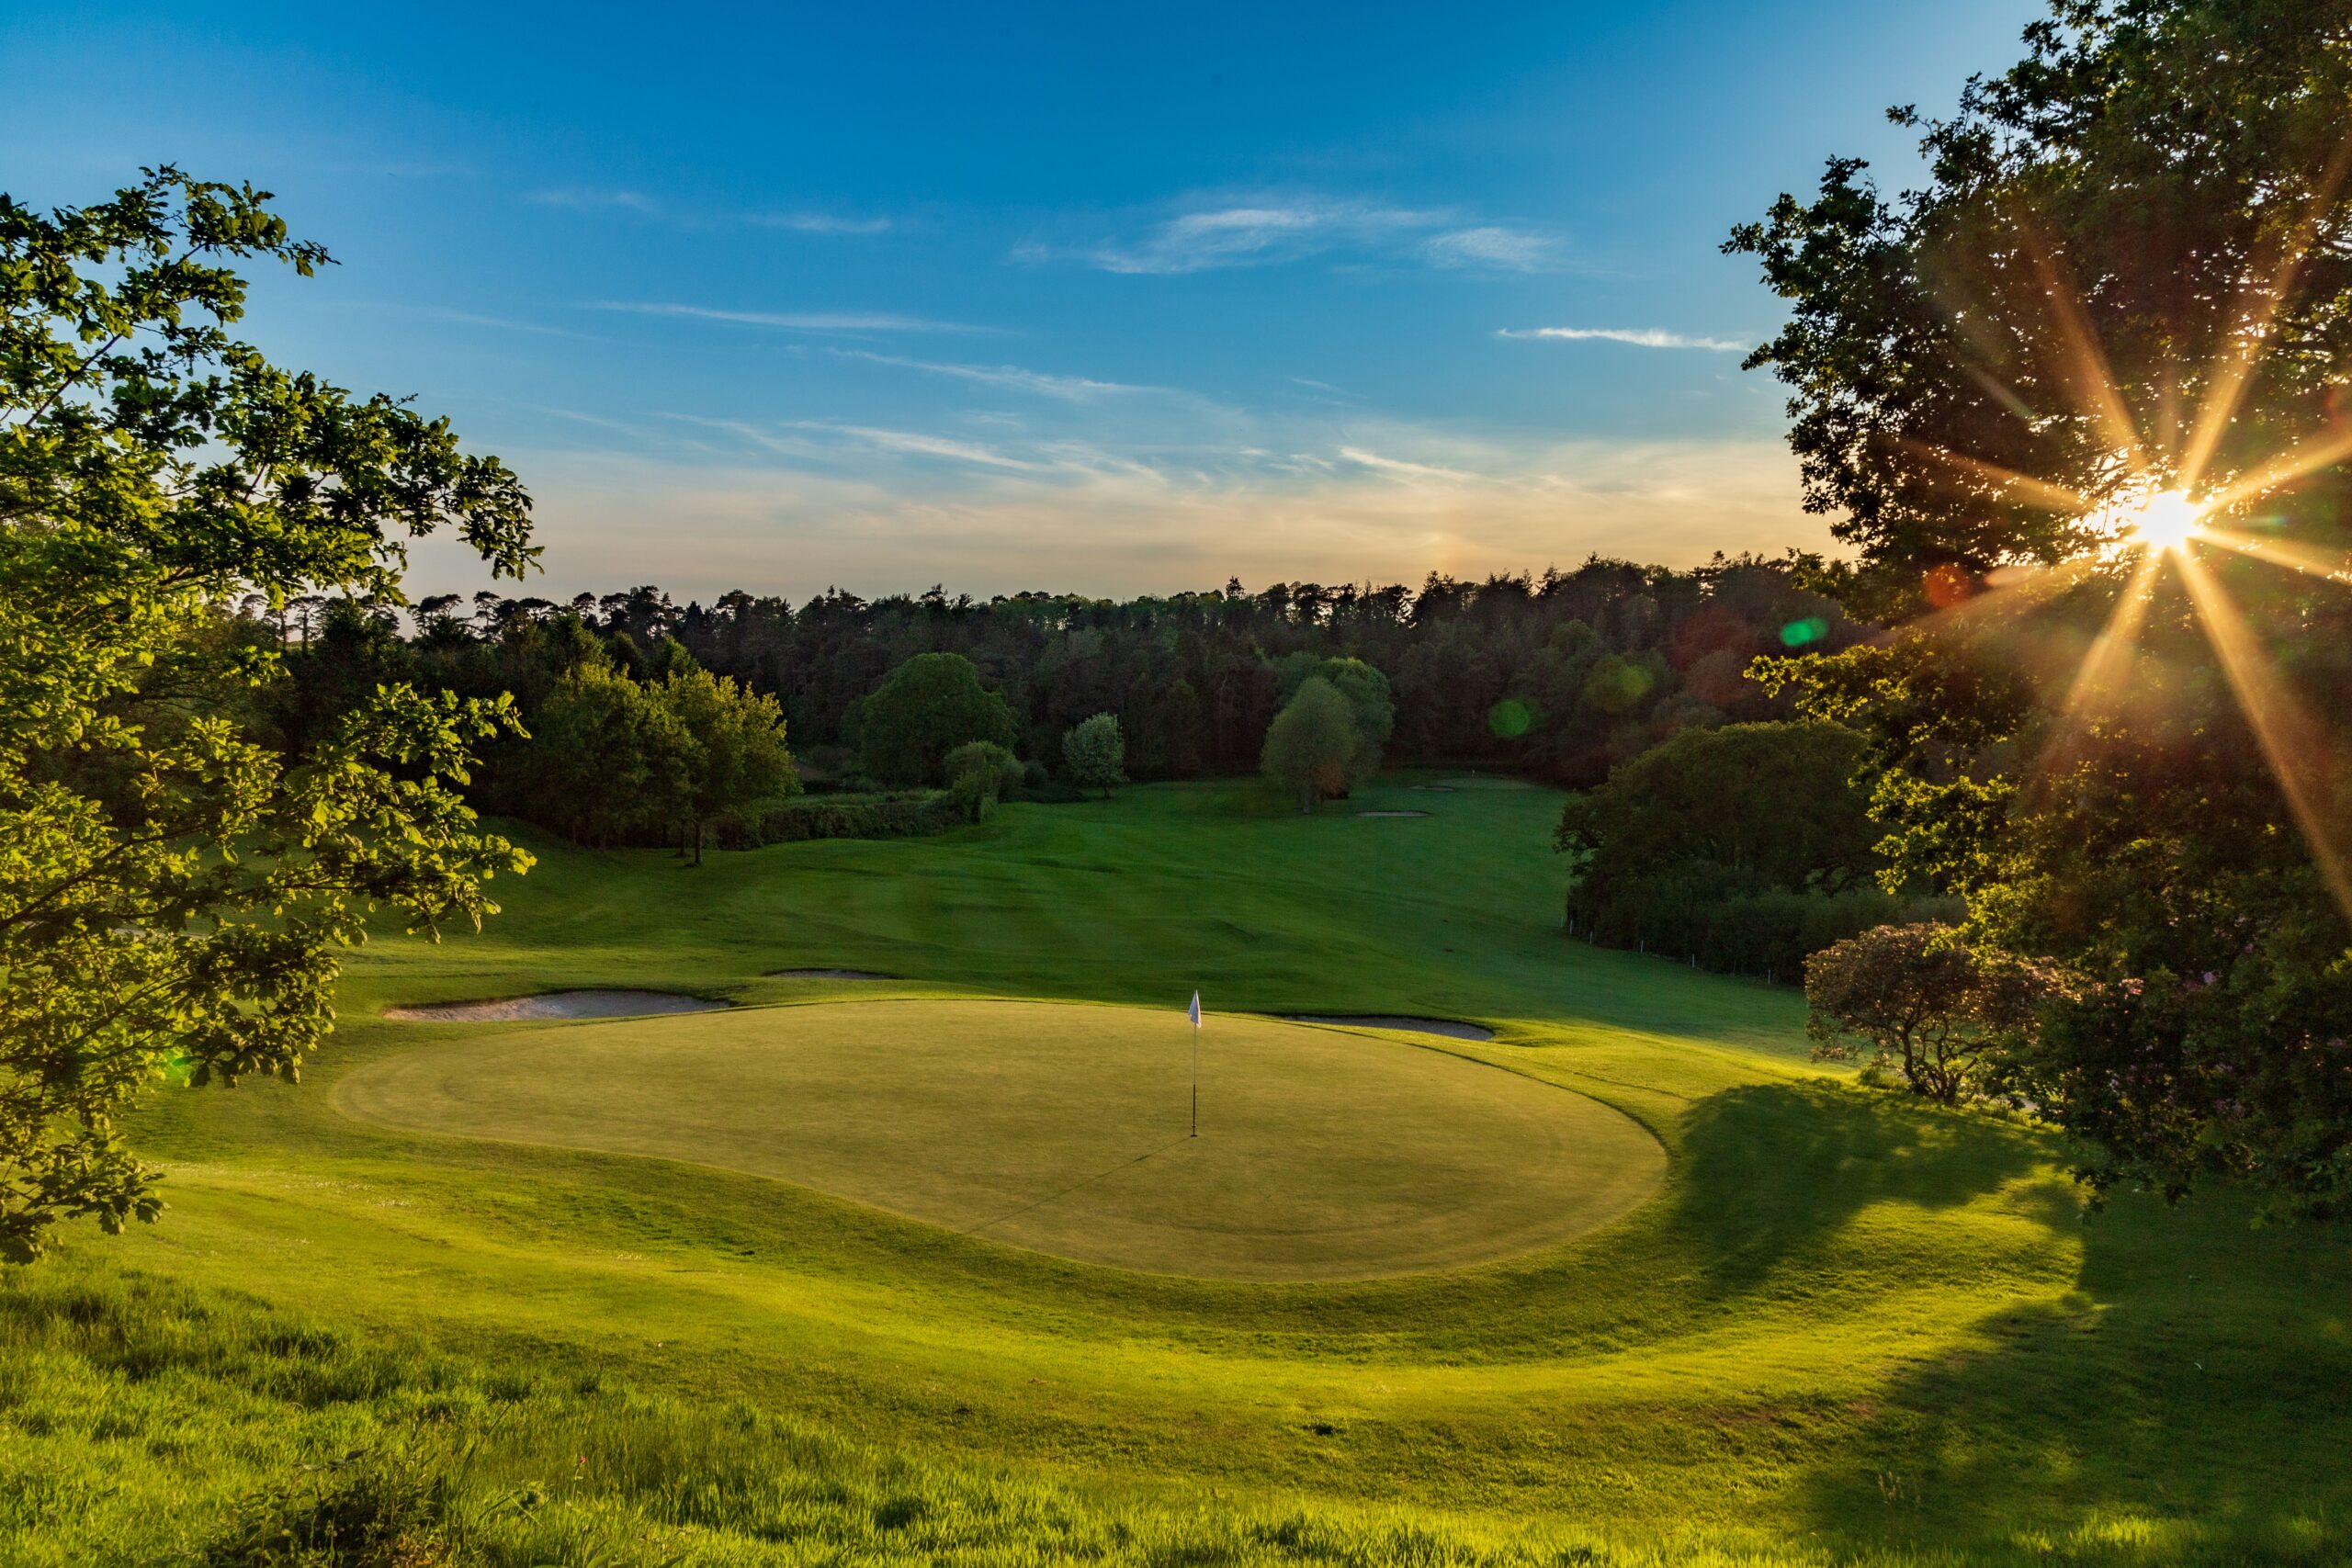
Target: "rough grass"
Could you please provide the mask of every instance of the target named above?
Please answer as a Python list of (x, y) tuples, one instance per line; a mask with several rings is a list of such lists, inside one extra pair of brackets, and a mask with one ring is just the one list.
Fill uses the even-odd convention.
[[(1109, 804), (1007, 809), (987, 827), (933, 840), (797, 846), (716, 858), (698, 874), (656, 855), (550, 855), (486, 940), (374, 948), (352, 984), (353, 1025), (306, 1085), (166, 1095), (138, 1135), (174, 1172), (166, 1224), (0, 1279), (0, 1561), (14, 1562), (736, 1562), (2111, 1563), (2342, 1562), (2352, 1492), (2352, 1253), (2343, 1231), (2255, 1229), (2227, 1199), (2084, 1214), (2050, 1139), (1988, 1118), (1916, 1108), (1806, 1067), (1790, 996), (1561, 942), (1545, 834), (1556, 798), (1532, 789), (1367, 793), (1433, 810), (1427, 822), (1294, 818), (1247, 788), (1129, 790)], [(1432, 1044), (1598, 1098), (1649, 1128), (1669, 1156), (1663, 1190), (1621, 1221), (1560, 1247), (1456, 1270), (1317, 1284), (1181, 1279), (1058, 1259), (711, 1165), (411, 1134), (337, 1114), (336, 1082), (465, 1032), (368, 1021), (377, 1004), (572, 985), (674, 985), (751, 1002), (853, 994), (765, 971), (836, 964), (915, 976), (854, 995), (996, 994), (1175, 1004), (1198, 982), (1212, 1010), (1423, 1013), (1492, 1021), (1498, 1041)], [(514, 1026), (517, 1039), (603, 1026)]]

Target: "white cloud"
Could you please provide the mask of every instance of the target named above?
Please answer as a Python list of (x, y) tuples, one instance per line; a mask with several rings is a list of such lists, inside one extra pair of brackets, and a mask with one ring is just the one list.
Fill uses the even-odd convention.
[(925, 361), (861, 350), (836, 350), (841, 356), (1074, 402), (1084, 402), (1109, 396), (1166, 392), (1167, 389), (1104, 381), (1035, 371), (1013, 366), (989, 367)]
[(650, 214), (657, 210), (658, 204), (650, 197), (634, 190), (589, 187), (563, 187), (531, 192), (527, 198), (536, 204), (581, 210), (624, 209)]
[(778, 312), (728, 310), (661, 302), (598, 301), (590, 303), (588, 309), (750, 326), (818, 334), (871, 333), (983, 333), (996, 329), (885, 312)]
[(1221, 268), (1270, 265), (1346, 248), (1392, 250), (1451, 221), (1449, 214), (1315, 197), (1263, 197), (1193, 209), (1156, 223), (1131, 239), (1080, 246), (1026, 245), (1015, 251), (1016, 259), (1050, 260), (1074, 257), (1114, 274), (1180, 275)]
[(1421, 247), (1423, 255), (1434, 265), (1449, 267), (1485, 267), (1521, 272), (1542, 272), (1557, 265), (1559, 242), (1543, 234), (1492, 224), (1448, 231), (1430, 237)]
[(1690, 349), (1718, 352), (1742, 352), (1753, 345), (1737, 340), (1684, 334), (1658, 329), (1627, 329), (1546, 327), (1532, 329), (1500, 329), (1496, 335), (1506, 339), (1571, 341), (1603, 341), (1653, 349)]
[(889, 231), (895, 225), (888, 217), (854, 218), (822, 212), (808, 211), (755, 216), (749, 220), (758, 226), (785, 229), (812, 234), (841, 236), (871, 236)]
[(1478, 476), (1461, 469), (1388, 457), (1359, 447), (1340, 446), (1340, 455), (1351, 462), (1399, 479), (1434, 480), (1454, 483), (1476, 483)]
[(905, 455), (943, 458), (962, 463), (1030, 473), (1047, 471), (1052, 465), (1014, 458), (983, 446), (924, 434), (820, 422), (803, 422), (802, 428), (833, 431), (855, 438), (881, 450)]

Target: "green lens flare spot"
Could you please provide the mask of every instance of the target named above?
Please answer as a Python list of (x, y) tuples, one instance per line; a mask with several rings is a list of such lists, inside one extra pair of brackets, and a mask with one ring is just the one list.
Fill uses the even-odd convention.
[(1491, 731), (1498, 737), (1514, 739), (1523, 736), (1533, 727), (1534, 716), (1529, 705), (1516, 698), (1507, 698), (1496, 704), (1489, 711), (1487, 720)]
[(1784, 645), (1791, 648), (1800, 648), (1819, 640), (1826, 634), (1828, 628), (1826, 620), (1817, 616), (1807, 616), (1787, 624), (1781, 629), (1781, 637)]

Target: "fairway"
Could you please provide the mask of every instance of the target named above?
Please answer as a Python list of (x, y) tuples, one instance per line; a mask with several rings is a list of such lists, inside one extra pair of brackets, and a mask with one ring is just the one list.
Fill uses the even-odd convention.
[(340, 1082), (334, 1100), (351, 1116), (405, 1128), (696, 1162), (790, 1181), (962, 1232), (1088, 1262), (1173, 1274), (1261, 1280), (1329, 1280), (1403, 1273), (1502, 1258), (1563, 1242), (1622, 1216), (1659, 1189), (1667, 1162), (1657, 1141), (1622, 1113), (1566, 1089), (1434, 1049), (1270, 1020), (1213, 1016), (1203, 1038), (1201, 1136), (1187, 1137), (1191, 1029), (1175, 1010), (974, 1001), (841, 1002), (577, 1026), (427, 1045), (384, 1057)]

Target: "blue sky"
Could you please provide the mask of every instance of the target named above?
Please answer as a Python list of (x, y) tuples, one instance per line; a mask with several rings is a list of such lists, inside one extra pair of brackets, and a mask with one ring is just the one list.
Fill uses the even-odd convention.
[[(326, 242), (343, 265), (310, 284), (269, 279), (247, 331), (275, 355), (362, 389), (410, 393), (519, 468), (537, 499), (549, 594), (658, 581), (683, 594), (1049, 588), (1116, 594), (1283, 579), (1386, 579), (1571, 563), (1593, 551), (1688, 565), (1718, 549), (1825, 544), (1825, 524), (1798, 510), (1778, 389), (1737, 360), (1778, 317), (1749, 264), (1716, 254), (1724, 231), (1845, 152), (1871, 157), (1893, 186), (1913, 172), (1908, 140), (1881, 118), (1892, 102), (1948, 108), (1967, 73), (2006, 66), (2037, 0), (1413, 6), (647, 7), (40, 6), (0, 17), (0, 188), (43, 206), (91, 198), (157, 161), (272, 188), (300, 233)], [(458, 555), (433, 547), (417, 557), (415, 591), (480, 585)]]

